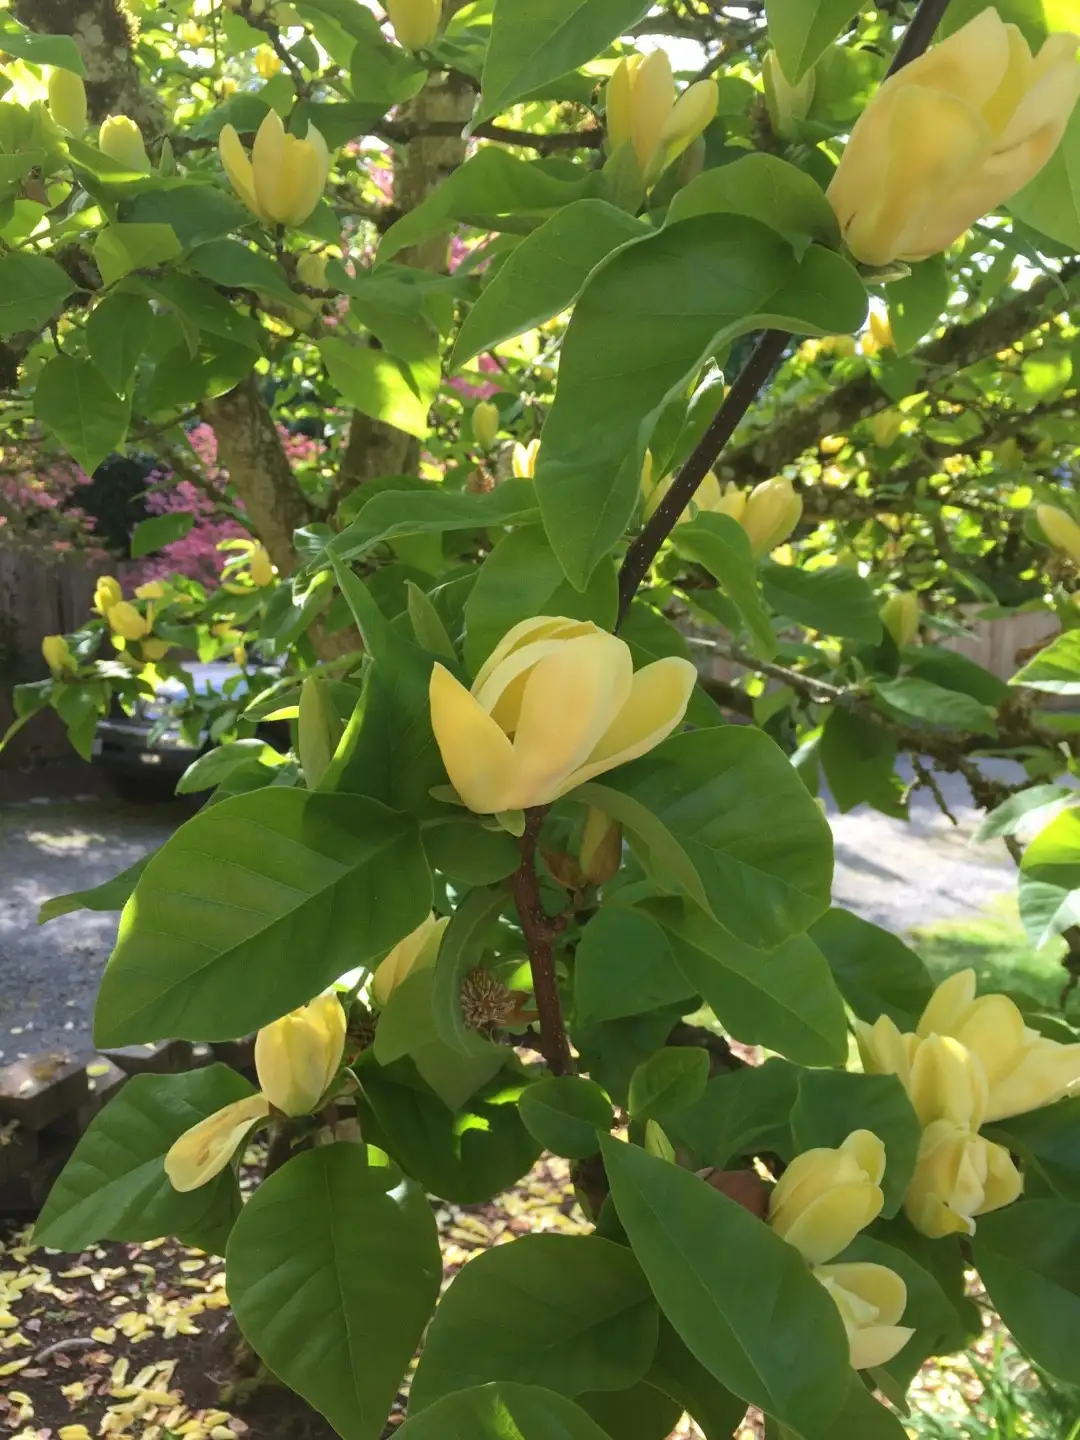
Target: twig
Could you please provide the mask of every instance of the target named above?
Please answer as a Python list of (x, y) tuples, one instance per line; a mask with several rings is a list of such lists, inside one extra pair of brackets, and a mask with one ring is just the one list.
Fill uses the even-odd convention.
[(924, 765), (920, 757), (913, 753), (911, 757), (912, 766), (916, 776), (916, 788), (924, 788), (930, 791), (941, 813), (956, 827), (959, 823), (955, 815), (950, 810), (932, 769)]
[(721, 657), (745, 669), (758, 672), (791, 687), (811, 701), (845, 704), (852, 700), (851, 692), (822, 680), (754, 656), (736, 645), (695, 637), (692, 643), (702, 645)]
[(525, 812), (525, 829), (519, 841), (521, 862), (511, 881), (512, 891), (529, 954), (533, 985), (540, 1026), (540, 1051), (554, 1076), (573, 1075), (575, 1070), (564, 1023), (554, 961), (552, 924), (543, 909), (535, 866), (536, 849), (540, 831), (548, 806), (532, 808)]
[[(541, 153), (568, 149), (599, 148), (604, 142), (604, 130), (594, 126), (581, 130), (556, 132), (542, 134), (485, 122), (475, 127), (472, 133), (478, 137), (533, 149)], [(426, 136), (459, 137), (463, 132), (463, 126), (457, 121), (436, 121), (413, 125), (396, 122), (384, 122), (374, 128), (372, 133), (396, 143), (407, 143), (416, 138)]]
[(72, 1337), (57, 1341), (43, 1348), (34, 1355), (31, 1363), (38, 1364), (56, 1354), (74, 1350), (90, 1348), (100, 1343), (92, 1337)]

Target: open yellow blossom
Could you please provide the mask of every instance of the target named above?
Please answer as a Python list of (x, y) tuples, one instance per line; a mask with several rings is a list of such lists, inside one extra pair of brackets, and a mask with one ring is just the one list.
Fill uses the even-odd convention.
[(77, 668), (77, 663), (64, 636), (57, 634), (44, 636), (41, 645), (43, 658), (54, 676), (72, 672)]
[(548, 804), (590, 779), (647, 752), (673, 732), (683, 718), (697, 676), (693, 664), (678, 657), (665, 657), (634, 673), (628, 645), (590, 622), (543, 616), (521, 622), (505, 636), (482, 667), (469, 691), (441, 664), (434, 665), (430, 683), (431, 724), (450, 779), (466, 806), (479, 814), (494, 813)]
[(1023, 1181), (1007, 1149), (973, 1132), (970, 1127), (944, 1119), (930, 1124), (923, 1133), (916, 1167), (904, 1199), (904, 1210), (914, 1227), (932, 1239), (955, 1233), (974, 1234), (974, 1218), (1012, 1203), (1022, 1191)]
[(249, 157), (234, 127), (227, 123), (219, 134), (219, 155), (232, 186), (247, 208), (265, 224), (301, 225), (312, 212), (322, 195), (330, 165), (330, 156), (324, 139), (314, 125), (308, 124), (305, 138), (286, 133), (279, 115), (271, 109), (260, 125)]
[(906, 1308), (907, 1294), (905, 1282), (896, 1272), (882, 1265), (870, 1263), (843, 1263), (816, 1267), (813, 1272), (837, 1306), (849, 1338), (851, 1366), (856, 1369), (868, 1369), (883, 1365), (896, 1356), (914, 1333), (913, 1329), (897, 1325)]
[(996, 9), (988, 7), (947, 39), (933, 46), (882, 84), (858, 119), (827, 193), (852, 255), (869, 265), (922, 260), (947, 248), (981, 217), (1008, 200), (1040, 171), (1058, 146), (1080, 92), (1080, 68), (1076, 61), (1078, 37), (1067, 33), (1051, 34), (1034, 58), (1018, 26), (1004, 23)]
[(412, 972), (434, 966), (443, 934), (449, 922), (449, 917), (438, 918), (432, 913), (422, 924), (396, 944), (376, 968), (372, 983), (372, 996), (379, 1005), (385, 1005), (393, 992)]
[(606, 94), (606, 120), (609, 146), (613, 153), (626, 144), (631, 144), (646, 185), (652, 186), (666, 167), (701, 134), (715, 116), (719, 94), (716, 82), (710, 78), (693, 83), (677, 98), (670, 62), (664, 50), (655, 50), (646, 55), (631, 55), (620, 60), (609, 81)]
[(811, 1264), (823, 1263), (843, 1251), (860, 1231), (872, 1222), (882, 1210), (883, 1193), (879, 1185), (885, 1170), (885, 1151), (883, 1143), (871, 1130), (852, 1131), (839, 1148), (815, 1148), (797, 1155), (776, 1184), (770, 1195), (768, 1217), (774, 1231), (800, 1251)]
[(539, 438), (534, 438), (526, 446), (516, 441), (512, 453), (512, 472), (515, 477), (533, 479), (535, 475), (536, 463), (541, 442)]
[(151, 622), (131, 602), (119, 601), (110, 607), (106, 614), (106, 619), (112, 631), (128, 640), (140, 640), (150, 632)]
[(119, 583), (113, 576), (103, 576), (97, 581), (93, 601), (94, 608), (103, 616), (107, 614), (108, 610), (122, 600), (123, 593)]

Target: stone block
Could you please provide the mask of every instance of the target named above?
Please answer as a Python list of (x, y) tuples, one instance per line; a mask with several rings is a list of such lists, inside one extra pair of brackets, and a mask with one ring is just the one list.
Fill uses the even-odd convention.
[(0, 1120), (15, 1120), (28, 1131), (39, 1131), (79, 1108), (90, 1096), (85, 1056), (74, 1058), (57, 1053), (39, 1053), (0, 1068)]

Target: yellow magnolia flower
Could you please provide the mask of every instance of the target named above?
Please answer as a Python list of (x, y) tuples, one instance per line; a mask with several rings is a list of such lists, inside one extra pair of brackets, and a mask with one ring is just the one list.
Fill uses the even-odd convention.
[(268, 1117), (270, 1108), (268, 1100), (260, 1093), (226, 1106), (190, 1128), (171, 1146), (165, 1157), (165, 1172), (175, 1190), (183, 1192), (192, 1191), (209, 1182), (226, 1167), (253, 1124)]
[(952, 1037), (933, 1034), (919, 1041), (914, 1051), (908, 1086), (909, 1097), (922, 1125), (945, 1120), (977, 1130), (986, 1119), (988, 1098), (987, 1080), (983, 1066), (967, 1047)]
[(915, 1228), (932, 1239), (955, 1233), (974, 1234), (974, 1217), (1010, 1205), (1022, 1191), (1023, 1181), (1006, 1148), (974, 1133), (968, 1126), (943, 1119), (930, 1124), (923, 1133), (916, 1167), (904, 1199), (905, 1212)]
[(136, 598), (153, 601), (163, 600), (167, 598), (169, 591), (167, 586), (161, 581), (151, 581), (139, 585), (135, 591)]
[(613, 73), (606, 90), (606, 114), (608, 141), (612, 153), (631, 143), (646, 185), (652, 185), (667, 166), (702, 133), (715, 116), (719, 93), (715, 79), (706, 79), (691, 85), (676, 100), (675, 85), (669, 59), (664, 51), (656, 50), (644, 56), (634, 55), (621, 59)]
[(515, 443), (512, 452), (512, 472), (515, 477), (533, 479), (535, 475), (536, 463), (541, 442), (539, 438), (534, 438), (527, 445), (523, 445), (519, 442)]
[(884, 626), (899, 648), (909, 645), (917, 638), (920, 624), (920, 605), (917, 597), (912, 591), (890, 595), (880, 610), (880, 617)]
[(151, 636), (143, 640), (141, 644), (141, 654), (147, 661), (154, 662), (163, 658), (172, 647), (171, 643), (160, 638)]
[(109, 626), (112, 631), (128, 640), (140, 640), (149, 633), (151, 627), (150, 622), (131, 602), (119, 601), (108, 609), (106, 617)]
[(1050, 35), (1034, 58), (1017, 26), (1003, 23), (994, 7), (988, 7), (946, 40), (934, 46), (883, 83), (859, 117), (827, 193), (852, 255), (869, 265), (922, 260), (947, 248), (982, 216), (1002, 205), (1038, 173), (1059, 144), (1080, 92), (1080, 68), (1075, 61), (1079, 37), (1066, 33)]
[(489, 401), (481, 401), (475, 407), (472, 414), (472, 429), (475, 440), (484, 450), (490, 450), (494, 444), (499, 427), (500, 418), (497, 406)]
[(136, 123), (126, 116), (108, 116), (99, 129), (98, 146), (102, 153), (131, 171), (149, 174), (151, 169), (140, 129)]
[(791, 481), (783, 478), (774, 478), (761, 483), (750, 492), (739, 520), (750, 540), (753, 553), (759, 557), (767, 554), (785, 541), (795, 529), (802, 515), (803, 505), (802, 498), (795, 491)]
[[(709, 471), (680, 517), (680, 522), (691, 520), (698, 514), (704, 512), (726, 514), (741, 523), (746, 510), (748, 494), (732, 482), (723, 488), (714, 473)], [(642, 470), (641, 480), (644, 499), (644, 520), (649, 519), (671, 487), (675, 476), (669, 475), (657, 481), (653, 481), (651, 452), (646, 452), (646, 460)]]
[(415, 930), (398, 942), (376, 968), (372, 983), (372, 997), (381, 1006), (385, 1006), (394, 990), (415, 970), (421, 970), (434, 965), (445, 929), (449, 923), (449, 917), (438, 918), (432, 913)]
[(591, 884), (602, 885), (611, 880), (620, 868), (622, 857), (622, 826), (596, 807), (589, 807), (583, 828), (578, 857), (582, 876)]
[(120, 584), (113, 576), (103, 576), (97, 582), (94, 594), (93, 604), (98, 613), (104, 616), (109, 610), (123, 599), (123, 594)]
[(219, 139), (219, 154), (229, 179), (240, 199), (257, 218), (267, 224), (300, 225), (309, 217), (321, 198), (330, 166), (330, 157), (323, 136), (309, 123), (304, 140), (287, 133), (278, 114), (271, 109), (261, 123), (249, 158), (232, 124), (223, 125)]
[(450, 779), (466, 806), (478, 813), (487, 814), (548, 804), (590, 779), (645, 753), (665, 739), (681, 722), (697, 676), (693, 664), (678, 657), (665, 657), (634, 673), (628, 645), (590, 622), (543, 616), (521, 622), (505, 636), (482, 667), (469, 691), (441, 664), (434, 664), (430, 684), (431, 717), (435, 736)]
[(910, 1085), (911, 1066), (919, 1042), (914, 1034), (901, 1032), (889, 1016), (882, 1014), (872, 1026), (856, 1018), (853, 1024), (865, 1074), (895, 1074), (907, 1090)]
[(256, 1036), (255, 1061), (261, 1090), (274, 1107), (291, 1117), (306, 1114), (314, 1110), (336, 1074), (342, 1058), (346, 1035), (346, 1015), (335, 993), (327, 993), (260, 1030)]
[(415, 51), (429, 46), (437, 35), (441, 21), (442, 5), (441, 0), (385, 0), (385, 8), (399, 43), (405, 48)]
[(41, 645), (42, 654), (53, 676), (73, 671), (78, 667), (65, 638), (57, 633), (43, 638)]
[(950, 1035), (974, 1057), (985, 1074), (988, 1087), (985, 1120), (998, 1120), (1051, 1105), (1080, 1084), (1080, 1044), (1061, 1044), (1027, 1027), (1017, 1006), (1006, 995), (994, 994), (976, 998), (976, 973), (969, 968), (950, 977), (937, 988), (920, 1019), (917, 1036)]
[(849, 1338), (851, 1366), (856, 1369), (868, 1369), (883, 1365), (896, 1356), (914, 1333), (913, 1329), (897, 1325), (906, 1307), (907, 1295), (906, 1286), (901, 1276), (887, 1267), (871, 1263), (843, 1263), (816, 1267), (813, 1272), (837, 1306)]
[(313, 289), (325, 289), (326, 273), (329, 257), (325, 252), (307, 251), (298, 258), (296, 270), (298, 278), (303, 285)]
[(255, 69), (261, 78), (270, 79), (282, 69), (282, 63), (278, 55), (268, 46), (261, 46), (256, 49), (254, 59)]
[(253, 582), (257, 588), (263, 588), (273, 583), (274, 575), (274, 568), (268, 552), (261, 543), (256, 543), (251, 550), (249, 560), (251, 574)]
[(847, 1248), (858, 1232), (871, 1223), (881, 1211), (884, 1197), (879, 1185), (885, 1169), (885, 1147), (872, 1131), (858, 1130), (851, 1133), (839, 1148), (815, 1148), (796, 1156), (772, 1190), (769, 1201), (768, 1220), (775, 1232), (795, 1247), (812, 1264), (823, 1263)]
[(87, 125), (87, 98), (84, 84), (80, 76), (68, 70), (54, 67), (50, 72), (48, 82), (48, 105), (50, 114), (57, 125), (75, 137), (81, 136)]
[(869, 317), (869, 330), (860, 338), (860, 348), (865, 356), (870, 357), (885, 349), (892, 348), (895, 343), (890, 323), (887, 317), (871, 310)]
[(798, 137), (800, 123), (806, 118), (812, 103), (816, 86), (816, 70), (812, 67), (795, 86), (785, 76), (775, 51), (770, 49), (763, 62), (762, 74), (767, 110), (772, 128), (777, 135), (789, 139)]
[(1035, 507), (1036, 516), (1039, 526), (1050, 545), (1067, 555), (1076, 564), (1080, 564), (1080, 525), (1065, 511), (1057, 507), (1045, 504), (1040, 504)]

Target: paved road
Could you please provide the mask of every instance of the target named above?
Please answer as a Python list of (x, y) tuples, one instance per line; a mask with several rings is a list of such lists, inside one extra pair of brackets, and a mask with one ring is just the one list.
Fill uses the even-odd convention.
[[(0, 1063), (43, 1049), (88, 1049), (93, 1001), (100, 974), (115, 937), (116, 915), (79, 911), (40, 927), (35, 923), (38, 906), (53, 895), (99, 885), (163, 842), (190, 810), (175, 806), (136, 807), (91, 797), (74, 801), (31, 802), (0, 807)], [(947, 776), (943, 787), (961, 825), (958, 830), (938, 813), (929, 795), (914, 796), (911, 822), (904, 824), (866, 810), (831, 817), (836, 841), (835, 901), (901, 934), (915, 924), (978, 914), (1015, 885), (1015, 872), (1000, 843), (974, 851), (967, 844), (976, 819), (963, 783)]]

